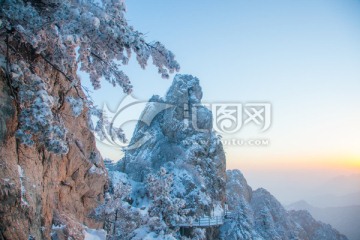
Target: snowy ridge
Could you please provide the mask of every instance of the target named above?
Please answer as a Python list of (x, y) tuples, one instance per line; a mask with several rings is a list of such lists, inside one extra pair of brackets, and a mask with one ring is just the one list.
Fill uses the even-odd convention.
[(261, 188), (254, 191), (248, 185), (244, 177), (239, 170), (227, 170), (227, 201), (231, 215), (231, 221), (225, 221), (220, 228), (220, 239), (245, 240), (251, 240), (255, 239), (260, 240), (276, 240), (274, 239), (289, 240), (297, 239), (306, 240), (346, 240), (347, 238), (329, 225), (314, 220), (308, 212), (292, 211), (288, 212), (267, 190)]
[[(135, 147), (126, 149), (124, 158), (117, 162), (116, 167), (108, 163), (110, 180), (109, 197), (112, 198), (116, 197), (116, 188), (128, 186), (131, 188), (129, 195), (117, 194), (127, 203), (123, 204), (125, 210), (111, 198), (101, 212), (106, 215), (115, 206), (124, 216), (110, 216), (109, 227), (111, 236), (123, 236), (116, 239), (142, 239), (146, 236), (157, 236), (157, 239), (168, 239), (171, 235), (175, 239), (194, 239), (217, 238), (211, 229), (207, 232), (208, 228), (221, 226), (224, 222), (225, 186), (226, 177), (225, 156), (221, 142), (212, 128), (212, 112), (205, 107), (201, 105), (202, 91), (197, 78), (190, 75), (176, 75), (165, 97), (153, 96), (145, 108), (131, 138), (130, 145)], [(179, 232), (179, 226), (192, 226), (186, 237)], [(127, 222), (127, 226), (121, 226), (121, 217)], [(192, 114), (185, 113), (187, 109), (192, 109)], [(196, 120), (196, 126), (191, 122)], [(120, 178), (120, 173), (125, 179)], [(119, 226), (117, 230), (114, 224)], [(161, 106), (170, 106), (165, 108)]]
[[(225, 155), (217, 135), (212, 130), (212, 112), (201, 105), (202, 91), (197, 78), (190, 75), (178, 75), (174, 79), (164, 98), (153, 96), (144, 110), (142, 116), (135, 129), (130, 145), (140, 141), (146, 136), (152, 136), (138, 148), (126, 150), (125, 156), (118, 164), (117, 169), (126, 173), (133, 180), (137, 182), (144, 182), (148, 174), (156, 172), (163, 166), (173, 177), (174, 183), (171, 187), (171, 196), (185, 200), (186, 208), (190, 210), (189, 216), (196, 218), (203, 216), (211, 216), (211, 210), (223, 211), (225, 191)], [(188, 116), (185, 110), (196, 106), (197, 110), (192, 113), (196, 117)], [(195, 129), (191, 123), (193, 119), (197, 121), (196, 126), (202, 130)], [(164, 109), (163, 105), (172, 106)], [(152, 116), (151, 121), (146, 116)], [(153, 116), (151, 112), (158, 113)], [(159, 111), (159, 107), (164, 110)]]

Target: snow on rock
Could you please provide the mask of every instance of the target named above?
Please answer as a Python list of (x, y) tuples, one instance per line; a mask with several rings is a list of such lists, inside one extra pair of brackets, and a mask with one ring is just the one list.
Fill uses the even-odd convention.
[(112, 184), (115, 185), (119, 184), (120, 183), (127, 183), (129, 180), (127, 174), (122, 172), (116, 171), (110, 171), (109, 174), (109, 178)]
[(216, 204), (214, 208), (213, 213), (212, 215), (215, 216), (223, 216), (224, 214), (224, 209), (220, 202), (216, 203)]
[[(162, 171), (161, 169), (165, 169), (166, 174), (169, 174), (172, 182), (169, 195), (165, 198), (170, 208), (186, 209), (187, 221), (200, 217), (223, 213), (225, 200), (225, 155), (220, 141), (216, 133), (212, 131), (212, 112), (201, 105), (202, 91), (198, 79), (190, 75), (176, 75), (164, 98), (153, 96), (145, 108), (138, 122), (128, 148), (125, 152), (125, 157), (119, 161), (114, 169), (109, 174), (112, 184), (116, 183), (124, 176), (120, 172), (126, 173), (132, 186), (131, 202), (133, 207), (141, 208), (140, 212), (145, 215), (146, 211), (153, 211), (157, 197), (150, 201), (147, 186), (148, 177)], [(171, 234), (166, 236), (167, 231), (166, 227), (161, 230), (150, 230), (140, 239), (156, 239), (157, 234), (162, 236), (158, 239), (169, 238)], [(203, 232), (194, 228), (194, 232), (200, 236)], [(216, 237), (214, 231), (210, 231), (208, 237)], [(169, 217), (161, 215), (160, 219), (169, 219)], [(149, 222), (158, 220), (150, 218)], [(165, 231), (162, 235), (160, 231)], [(160, 221), (160, 225), (164, 223)]]
[(136, 230), (135, 231), (135, 237), (132, 239), (137, 240), (176, 240), (176, 238), (169, 234), (159, 233), (159, 234), (152, 231), (147, 227), (143, 227)]
[(84, 240), (106, 240), (106, 238), (107, 234), (105, 230), (101, 229), (98, 230), (96, 229), (85, 228), (84, 232), (84, 236), (85, 236)]
[[(157, 111), (156, 104), (171, 106), (157, 113), (152, 120), (149, 125), (139, 120), (130, 145), (137, 142), (147, 134), (152, 137), (138, 148), (127, 150), (124, 157), (118, 164), (118, 170), (126, 172), (133, 181), (143, 182), (148, 174), (158, 171), (161, 167), (165, 167), (167, 171), (173, 174), (174, 180), (173, 195), (184, 199), (191, 210), (191, 215), (210, 215), (217, 202), (224, 204), (225, 170), (225, 155), (221, 144), (217, 136), (212, 130), (212, 113), (201, 105), (202, 91), (197, 78), (190, 75), (176, 75), (164, 99), (157, 96), (152, 97), (148, 106), (144, 111)], [(191, 109), (191, 114), (184, 113), (184, 109)]]
[(72, 112), (75, 117), (78, 117), (81, 113), (83, 110), (83, 100), (82, 102), (81, 98), (75, 98), (71, 96), (67, 96), (69, 97), (66, 97), (66, 101), (70, 104)]
[(52, 228), (52, 230), (63, 229), (67, 226), (65, 225), (54, 225), (53, 223)]
[(89, 174), (96, 174), (100, 175), (105, 174), (105, 171), (101, 168), (99, 168), (94, 165), (93, 164), (89, 170), (88, 169)]
[(20, 190), (21, 188), (21, 204), (27, 206), (29, 205), (27, 201), (26, 200), (26, 190), (24, 184), (24, 179), (25, 177), (24, 172), (20, 165), (17, 165), (18, 167), (19, 178), (21, 187)]

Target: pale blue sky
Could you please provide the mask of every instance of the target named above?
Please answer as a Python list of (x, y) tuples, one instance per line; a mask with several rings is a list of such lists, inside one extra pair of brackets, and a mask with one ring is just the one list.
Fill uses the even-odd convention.
[[(261, 185), (261, 181), (266, 181), (265, 171), (276, 167), (279, 162), (306, 159), (346, 158), (351, 157), (360, 162), (360, 0), (275, 0), (271, 1), (259, 0), (207, 0), (171, 0), (127, 0), (127, 20), (138, 30), (145, 33), (147, 41), (158, 40), (174, 52), (181, 66), (181, 73), (193, 74), (199, 78), (204, 92), (204, 100), (208, 102), (236, 102), (267, 101), (273, 104), (273, 126), (265, 135), (257, 135), (253, 132), (239, 132), (238, 137), (248, 136), (265, 137), (271, 139), (271, 145), (263, 148), (226, 148), (229, 168), (237, 167), (244, 171), (255, 186)], [(145, 100), (155, 94), (164, 95), (172, 80), (163, 80), (151, 64), (144, 72), (132, 58), (129, 66), (122, 68), (130, 77), (134, 86), (134, 94), (137, 98)], [(101, 90), (94, 92), (94, 98), (98, 104), (105, 102), (115, 108), (123, 96), (121, 89), (104, 84)], [(105, 156), (117, 156), (118, 152), (100, 147)], [(341, 174), (341, 170), (334, 170), (332, 174)], [(278, 195), (284, 194), (279, 190)]]

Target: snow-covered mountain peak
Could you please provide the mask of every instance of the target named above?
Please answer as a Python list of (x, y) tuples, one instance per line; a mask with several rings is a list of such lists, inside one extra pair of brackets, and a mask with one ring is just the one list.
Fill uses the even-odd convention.
[(178, 105), (189, 104), (187, 103), (193, 104), (197, 104), (201, 102), (202, 96), (202, 90), (199, 83), (199, 79), (191, 75), (177, 74), (174, 78), (173, 82), (166, 94), (165, 98), (167, 102), (173, 104)]

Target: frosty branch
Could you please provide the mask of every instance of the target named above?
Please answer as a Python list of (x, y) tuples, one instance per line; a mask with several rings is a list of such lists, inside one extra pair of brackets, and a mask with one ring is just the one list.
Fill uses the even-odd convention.
[[(125, 93), (130, 93), (133, 87), (127, 75), (120, 69), (122, 65), (127, 64), (132, 52), (136, 54), (137, 63), (144, 69), (150, 58), (163, 78), (168, 78), (169, 74), (179, 70), (179, 65), (175, 60), (174, 54), (168, 50), (159, 42), (151, 43), (146, 42), (142, 33), (138, 32), (128, 25), (124, 16), (125, 8), (123, 0), (80, 1), (76, 0), (40, 0), (2, 0), (0, 12), (0, 53), (6, 60), (6, 66), (1, 66), (5, 71), (14, 96), (18, 100), (20, 125), (16, 135), (21, 142), (28, 145), (36, 143), (44, 144), (49, 151), (59, 154), (65, 154), (68, 150), (66, 143), (66, 131), (61, 118), (55, 112), (59, 104), (59, 99), (53, 96), (50, 90), (49, 79), (50, 74), (46, 64), (50, 65), (53, 71), (60, 73), (67, 81), (71, 82), (70, 86), (76, 90), (76, 96), (67, 96), (67, 102), (71, 105), (75, 117), (80, 115), (84, 105), (88, 108), (94, 108), (80, 91), (81, 81), (76, 73), (78, 69), (88, 73), (94, 89), (100, 88), (102, 79), (122, 88)], [(124, 138), (120, 129), (115, 129), (112, 135)], [(104, 120), (100, 119), (100, 125), (104, 124)], [(8, 54), (10, 48), (12, 53)]]

